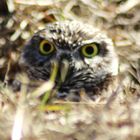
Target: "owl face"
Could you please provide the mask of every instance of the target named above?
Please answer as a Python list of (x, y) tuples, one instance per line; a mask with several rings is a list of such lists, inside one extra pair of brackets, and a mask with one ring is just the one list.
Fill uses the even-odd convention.
[(92, 26), (75, 21), (64, 21), (62, 22), (58, 22), (52, 23), (47, 25), (45, 29), (37, 32), (26, 45), (23, 51), (20, 62), (22, 65), (26, 66), (28, 75), (31, 79), (42, 80), (46, 81), (49, 80), (52, 70), (52, 63), (57, 62), (58, 64), (58, 73), (55, 81), (56, 87), (59, 82), (63, 74), (63, 69), (67, 63), (67, 72), (65, 78), (62, 82), (58, 90), (58, 96), (63, 97), (71, 93), (79, 93), (82, 88), (86, 93), (95, 94), (100, 90), (103, 89), (104, 85), (108, 83), (113, 75), (117, 75), (118, 71), (118, 59), (114, 49), (112, 41), (105, 35), (100, 31)]

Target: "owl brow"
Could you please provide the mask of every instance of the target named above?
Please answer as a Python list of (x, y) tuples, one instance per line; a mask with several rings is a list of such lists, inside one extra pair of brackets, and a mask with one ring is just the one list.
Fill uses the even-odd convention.
[(48, 38), (44, 37), (46, 36), (40, 35), (38, 38), (39, 41), (47, 40), (47, 41), (52, 43), (52, 40)]
[(97, 43), (95, 40), (91, 39), (90, 40), (86, 40), (82, 41), (82, 45), (92, 44), (93, 43)]

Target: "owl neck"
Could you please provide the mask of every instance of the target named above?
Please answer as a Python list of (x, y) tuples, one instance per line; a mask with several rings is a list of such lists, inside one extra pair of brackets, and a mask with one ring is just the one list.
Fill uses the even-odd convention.
[[(109, 87), (110, 88), (109, 86), (111, 85), (113, 89), (113, 86), (112, 86), (116, 78), (116, 76), (111, 76), (113, 75), (109, 74), (105, 76), (104, 79), (99, 79), (98, 77), (98, 81), (96, 80), (95, 82), (94, 80), (91, 82), (84, 81), (83, 84), (78, 84), (78, 82), (74, 83), (73, 82), (71, 83), (67, 83), (66, 85), (66, 81), (64, 84), (62, 84), (59, 90), (60, 99), (62, 96), (62, 98), (70, 95), (70, 97), (72, 93), (75, 97), (75, 95), (80, 97), (80, 92), (83, 91), (84, 91), (86, 95), (93, 99), (95, 99), (95, 95), (101, 95), (103, 92), (104, 91), (108, 92)], [(71, 87), (73, 88), (70, 88)]]

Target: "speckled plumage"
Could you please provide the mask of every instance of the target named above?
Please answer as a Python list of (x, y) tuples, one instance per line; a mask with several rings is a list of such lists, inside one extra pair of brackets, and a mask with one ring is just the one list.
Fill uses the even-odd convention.
[[(56, 80), (56, 86), (60, 78), (62, 64), (63, 60), (67, 60), (69, 67), (68, 71), (66, 75), (65, 81), (63, 82), (58, 90), (58, 97), (64, 97), (70, 94), (74, 93), (78, 94), (83, 88), (87, 94), (91, 96), (100, 93), (110, 85), (113, 80), (113, 77), (117, 75), (118, 71), (118, 58), (115, 52), (112, 41), (103, 33), (99, 30), (95, 28), (90, 25), (84, 24), (80, 22), (74, 21), (63, 21), (61, 22), (57, 22), (48, 24), (45, 29), (41, 30), (34, 34), (34, 35), (31, 39), (26, 45), (23, 51), (20, 62), (22, 65), (26, 66), (28, 75), (32, 79), (44, 80), (48, 80), (50, 76), (51, 72), (51, 63), (58, 61), (59, 67), (59, 71)], [(80, 48), (85, 45), (94, 42), (100, 44), (100, 49), (99, 54), (92, 58), (88, 58), (81, 56), (80, 52)], [(39, 53), (39, 44), (41, 40), (47, 40), (53, 44), (56, 48), (56, 52), (52, 55), (44, 56)]]

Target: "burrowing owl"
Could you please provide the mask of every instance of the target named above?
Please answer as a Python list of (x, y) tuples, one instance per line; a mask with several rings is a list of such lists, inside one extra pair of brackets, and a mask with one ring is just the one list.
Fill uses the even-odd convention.
[(34, 35), (31, 39), (26, 45), (23, 51), (21, 58), (22, 65), (26, 66), (28, 75), (29, 75), (30, 79), (42, 80), (46, 81), (50, 79), (52, 65), (53, 61), (58, 63), (58, 72), (57, 76), (55, 80), (55, 86), (57, 86), (63, 74), (62, 70), (65, 62), (67, 63), (68, 69), (64, 80), (59, 86), (57, 96), (63, 98), (71, 94), (76, 94), (78, 95), (81, 90), (84, 90), (86, 94), (90, 96), (102, 93), (102, 90), (107, 89), (108, 85), (111, 84), (113, 77), (117, 75), (118, 71), (118, 58), (115, 52), (112, 41), (103, 33), (99, 30), (89, 25), (80, 22), (74, 21), (63, 21), (61, 22), (57, 22), (48, 24), (45, 29), (41, 30), (34, 34)]

